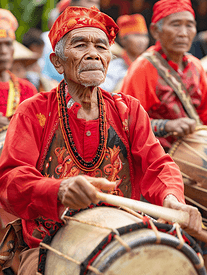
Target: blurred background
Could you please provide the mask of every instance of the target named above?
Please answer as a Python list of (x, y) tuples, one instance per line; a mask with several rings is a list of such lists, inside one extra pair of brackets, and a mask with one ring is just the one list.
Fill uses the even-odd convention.
[[(23, 34), (31, 28), (37, 28), (44, 32), (49, 30), (48, 25), (48, 20), (51, 10), (54, 9), (59, 1), (57, 0), (0, 0), (0, 7), (9, 10), (14, 14), (17, 19), (19, 23), (19, 27), (16, 32), (16, 37), (17, 41), (22, 42)], [(148, 28), (149, 26), (152, 14), (152, 7), (157, 0), (101, 0), (100, 5), (100, 9), (104, 12), (112, 17), (116, 21), (119, 16), (124, 14), (128, 14), (141, 13), (145, 18)], [(199, 32), (207, 30), (207, 0), (192, 0), (192, 4), (196, 14), (197, 27), (197, 31)], [(151, 37), (151, 39), (150, 44), (154, 43), (153, 42)]]

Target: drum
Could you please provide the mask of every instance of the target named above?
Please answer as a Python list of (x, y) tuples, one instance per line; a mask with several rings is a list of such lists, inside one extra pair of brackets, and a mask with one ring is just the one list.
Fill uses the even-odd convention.
[[(146, 217), (140, 218), (120, 209), (111, 207), (102, 206), (85, 210), (75, 214), (72, 218), (68, 218), (66, 225), (59, 229), (53, 238), (50, 244), (46, 245), (48, 250), (47, 253), (44, 272), (37, 274), (54, 275), (98, 274), (113, 275), (129, 275), (146, 274), (151, 275), (157, 274), (161, 275), (186, 274), (206, 274), (206, 270), (202, 262), (202, 258), (198, 257), (199, 252), (194, 250), (185, 242), (183, 238), (180, 239), (170, 234), (175, 230), (174, 225), (156, 224), (157, 229), (150, 219)], [(170, 226), (171, 232), (165, 233), (164, 226)], [(198, 247), (194, 240), (194, 248)], [(156, 230), (162, 225), (162, 229)]]
[(6, 136), (8, 126), (3, 126), (5, 127), (0, 128), (0, 156), (3, 148), (3, 147)]
[(173, 144), (171, 149), (170, 149), (169, 153), (173, 159), (179, 167), (181, 172), (183, 176), (185, 187), (185, 195), (187, 202), (191, 203), (200, 208), (204, 211), (206, 218), (207, 216), (207, 126), (197, 127), (197, 130), (192, 134), (188, 135), (177, 141)]

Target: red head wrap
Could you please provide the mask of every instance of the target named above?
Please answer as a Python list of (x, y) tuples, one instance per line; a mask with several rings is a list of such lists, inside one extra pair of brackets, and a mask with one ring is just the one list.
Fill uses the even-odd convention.
[(109, 39), (109, 43), (112, 44), (114, 40), (119, 29), (113, 19), (107, 15), (101, 12), (95, 7), (91, 7), (90, 9), (82, 7), (67, 7), (63, 12), (57, 19), (54, 23), (49, 33), (49, 37), (53, 50), (54, 50), (57, 43), (64, 35), (74, 29), (85, 27), (93, 27), (98, 28), (104, 31)]
[(191, 12), (195, 19), (195, 14), (190, 0), (181, 0), (183, 1), (177, 0), (160, 0), (154, 4), (153, 9), (152, 23), (155, 23), (169, 15), (175, 13), (180, 12), (187, 11)]
[(122, 37), (132, 33), (147, 34), (148, 34), (148, 31), (144, 17), (140, 14), (135, 14), (131, 15), (124, 15), (120, 16), (117, 20), (117, 24), (119, 27), (119, 36)]
[(3, 9), (0, 8), (0, 38), (5, 37), (3, 38), (10, 37), (13, 39), (15, 39), (15, 32), (18, 27), (18, 23), (16, 18), (15, 17), (9, 10)]

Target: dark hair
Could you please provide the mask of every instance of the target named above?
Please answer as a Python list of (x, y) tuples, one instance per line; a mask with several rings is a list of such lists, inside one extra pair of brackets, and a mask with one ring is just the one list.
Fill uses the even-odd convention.
[(22, 40), (22, 44), (28, 48), (30, 48), (31, 45), (35, 45), (34, 44), (39, 46), (44, 45), (44, 41), (43, 40), (41, 37), (41, 35), (42, 31), (40, 29), (34, 28), (30, 28), (24, 35)]

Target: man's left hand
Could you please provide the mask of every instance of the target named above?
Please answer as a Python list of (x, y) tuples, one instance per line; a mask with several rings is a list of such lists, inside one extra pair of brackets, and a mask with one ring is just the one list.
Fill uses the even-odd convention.
[(164, 199), (163, 206), (166, 207), (178, 210), (181, 210), (188, 213), (189, 215), (189, 219), (188, 223), (184, 223), (180, 225), (189, 235), (192, 235), (201, 233), (202, 229), (202, 217), (200, 213), (197, 208), (190, 205), (187, 205), (179, 202), (176, 197), (170, 194)]

